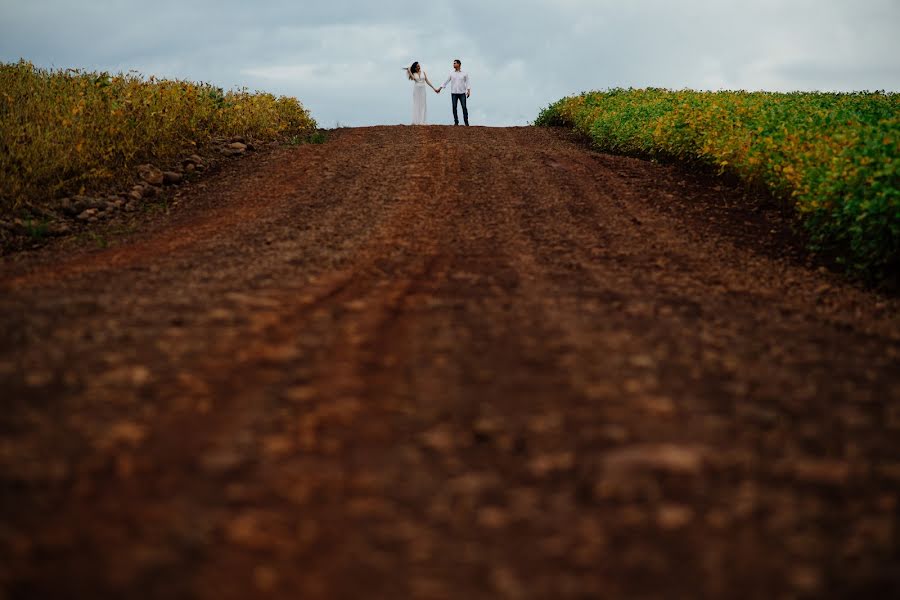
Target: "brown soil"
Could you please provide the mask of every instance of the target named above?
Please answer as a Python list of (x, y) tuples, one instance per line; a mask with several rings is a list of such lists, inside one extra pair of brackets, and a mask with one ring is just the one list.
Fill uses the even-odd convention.
[(808, 264), (786, 219), (734, 188), (667, 166), (590, 152), (553, 130), (528, 128), (379, 127), (335, 131), (326, 145), (281, 149), (239, 161), (205, 184), (185, 187), (182, 206), (102, 250), (62, 244), (5, 259), (0, 274), (0, 598), (512, 598), (885, 597), (900, 590), (900, 313), (897, 298), (878, 296)]

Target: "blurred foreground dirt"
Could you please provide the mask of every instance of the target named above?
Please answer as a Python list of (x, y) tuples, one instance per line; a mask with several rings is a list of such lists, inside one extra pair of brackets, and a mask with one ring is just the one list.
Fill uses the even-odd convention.
[(184, 206), (106, 249), (53, 248), (4, 259), (0, 273), (0, 598), (627, 598), (887, 597), (900, 591), (897, 506), (900, 487), (900, 315), (897, 300), (861, 290), (809, 264), (778, 211), (742, 197), (745, 193), (674, 167), (589, 152), (553, 130), (530, 128), (377, 127), (334, 131), (327, 144), (284, 149), (245, 159), (206, 184), (187, 188)]

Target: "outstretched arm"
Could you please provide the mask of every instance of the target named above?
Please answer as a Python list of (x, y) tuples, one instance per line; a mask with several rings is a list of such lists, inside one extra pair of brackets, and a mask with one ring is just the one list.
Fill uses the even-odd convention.
[(428, 78), (427, 73), (423, 71), (423, 75), (427, 84), (436, 92), (438, 92), (438, 91), (432, 84)]

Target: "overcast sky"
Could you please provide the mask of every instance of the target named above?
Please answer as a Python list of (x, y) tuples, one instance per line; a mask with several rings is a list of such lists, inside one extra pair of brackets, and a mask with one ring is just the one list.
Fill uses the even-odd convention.
[[(457, 56), (470, 76), (473, 90), (470, 109), (472, 124), (525, 125), (549, 102), (580, 91), (618, 86), (712, 89), (823, 90), (900, 90), (900, 0), (382, 0), (378, 2), (355, 0), (192, 0), (0, 0), (0, 61), (14, 61), (22, 57), (38, 65), (113, 71), (137, 70), (146, 75), (205, 81), (227, 88), (244, 87), (299, 97), (323, 127), (408, 123), (411, 119), (411, 87), (400, 68), (420, 60), (436, 87), (443, 82)], [(452, 123), (448, 90), (438, 96), (429, 91), (428, 108), (430, 123)]]

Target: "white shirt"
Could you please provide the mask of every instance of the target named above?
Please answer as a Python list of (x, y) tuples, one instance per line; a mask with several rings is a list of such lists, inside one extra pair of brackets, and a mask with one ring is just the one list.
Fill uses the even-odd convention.
[(470, 88), (468, 74), (462, 71), (453, 70), (449, 75), (444, 83), (441, 87), (446, 87), (448, 83), (451, 83), (451, 93), (456, 94), (462, 94), (467, 92)]

